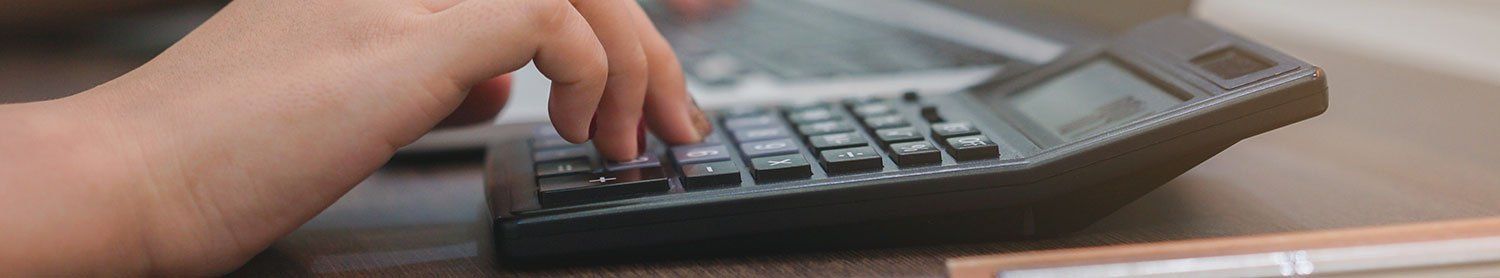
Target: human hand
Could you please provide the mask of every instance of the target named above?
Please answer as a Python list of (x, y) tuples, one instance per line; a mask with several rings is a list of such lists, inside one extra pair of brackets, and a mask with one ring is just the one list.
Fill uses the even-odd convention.
[(553, 124), (564, 138), (575, 143), (591, 139), (608, 159), (625, 160), (638, 155), (643, 121), (662, 140), (678, 144), (699, 141), (711, 128), (687, 94), (676, 58), (637, 5), (628, 0), (391, 0), (335, 1), (262, 0), (233, 2), (177, 44), (142, 67), (85, 93), (56, 101), (0, 106), (0, 119), (10, 119), (5, 129), (25, 136), (0, 136), (0, 208), (7, 211), (0, 215), (0, 274), (216, 274), (231, 270), (317, 214), (383, 164), (398, 147), (408, 144), (442, 121), (481, 120), (503, 104), (507, 80), (497, 77), (533, 61), (553, 83), (549, 108)]

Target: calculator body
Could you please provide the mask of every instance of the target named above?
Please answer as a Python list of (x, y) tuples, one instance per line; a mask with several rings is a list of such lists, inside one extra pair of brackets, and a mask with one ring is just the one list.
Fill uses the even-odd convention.
[(759, 103), (711, 110), (716, 129), (707, 144), (669, 147), (654, 141), (643, 167), (605, 163), (587, 146), (560, 145), (547, 124), (512, 124), (488, 147), (485, 179), (497, 256), (518, 259), (666, 256), (966, 242), (1053, 236), (1079, 230), (1201, 163), (1239, 140), (1321, 114), (1328, 107), (1326, 77), (1319, 68), (1185, 16), (1172, 16), (1146, 23), (1112, 39), (1077, 45), (1053, 62), (1012, 71), (962, 91), (927, 93), (876, 92), (868, 97), (791, 103)]

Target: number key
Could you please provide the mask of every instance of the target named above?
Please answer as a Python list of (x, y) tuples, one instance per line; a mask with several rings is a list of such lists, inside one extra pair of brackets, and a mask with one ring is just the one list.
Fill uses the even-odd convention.
[(901, 128), (881, 129), (876, 131), (876, 135), (880, 141), (886, 144), (919, 140), (921, 140), (925, 138), (918, 133), (915, 128), (907, 127)]
[(678, 163), (691, 163), (708, 162), (726, 160), (730, 158), (726, 146), (715, 144), (699, 144), (697, 145), (677, 146), (672, 148), (674, 157)]
[(940, 152), (931, 143), (924, 141), (900, 143), (890, 145), (893, 159), (898, 165), (907, 166), (936, 163), (941, 161), (941, 157)]
[(931, 128), (934, 136), (941, 138), (947, 138), (977, 134), (980, 132), (971, 123), (965, 122), (948, 122), (946, 123), (938, 123), (932, 124)]
[(960, 160), (969, 160), (991, 158), (998, 158), (998, 147), (984, 135), (969, 136), (950, 138), (945, 141), (952, 151), (951, 154), (956, 158)]

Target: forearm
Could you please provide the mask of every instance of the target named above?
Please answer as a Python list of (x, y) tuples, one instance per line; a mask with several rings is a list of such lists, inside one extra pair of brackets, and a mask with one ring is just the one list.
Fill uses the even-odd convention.
[(0, 245), (0, 276), (61, 275), (141, 273), (147, 269), (140, 223), (144, 212), (133, 208), (139, 207), (139, 190), (120, 181), (129, 179), (125, 165), (119, 165), (121, 153), (114, 144), (89, 123), (86, 114), (64, 100), (0, 106), (0, 151), (0, 193), (0, 238), (6, 241)]

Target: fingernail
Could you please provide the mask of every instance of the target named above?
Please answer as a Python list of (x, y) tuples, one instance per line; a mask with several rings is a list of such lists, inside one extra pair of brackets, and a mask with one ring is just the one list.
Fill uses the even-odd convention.
[(698, 132), (699, 140), (707, 137), (712, 131), (712, 125), (696, 102), (690, 95), (689, 99), (691, 103), (690, 115), (694, 129)]
[(647, 149), (648, 143), (646, 139), (646, 131), (644, 119), (642, 119), (638, 124), (637, 132), (637, 136), (638, 154), (643, 155), (645, 154)]

